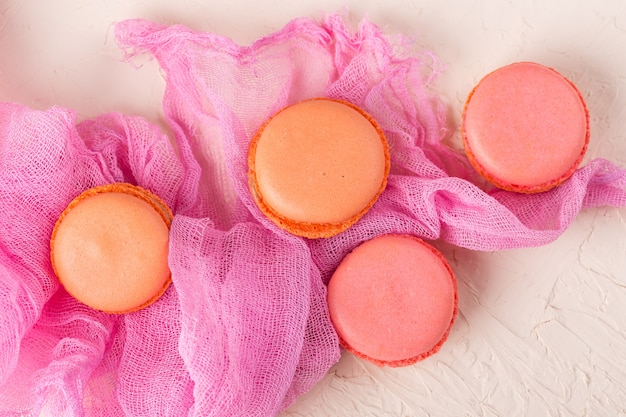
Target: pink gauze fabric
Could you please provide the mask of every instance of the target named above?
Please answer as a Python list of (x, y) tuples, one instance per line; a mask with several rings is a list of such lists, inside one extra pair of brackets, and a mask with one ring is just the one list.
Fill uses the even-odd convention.
[[(16, 104), (0, 104), (0, 415), (139, 416), (268, 416), (277, 414), (320, 380), (340, 355), (337, 337), (328, 318), (324, 286), (341, 259), (360, 242), (385, 233), (407, 233), (477, 250), (491, 250), (547, 244), (561, 234), (582, 208), (604, 205), (626, 206), (626, 172), (604, 160), (590, 161), (563, 185), (547, 193), (529, 196), (500, 191), (486, 192), (472, 183), (476, 178), (464, 157), (440, 144), (444, 134), (444, 110), (430, 91), (437, 74), (437, 60), (431, 53), (416, 51), (405, 38), (389, 39), (375, 26), (365, 21), (352, 33), (337, 14), (318, 22), (301, 18), (249, 46), (240, 46), (221, 36), (134, 19), (116, 25), (116, 39), (130, 56), (147, 52), (157, 58), (166, 76), (164, 109), (174, 142), (140, 118), (110, 114), (77, 124), (74, 111), (57, 108), (38, 112)], [(389, 140), (393, 164), (388, 186), (370, 212), (349, 230), (331, 239), (305, 240), (282, 232), (260, 214), (247, 188), (247, 149), (250, 138), (266, 118), (288, 104), (316, 96), (341, 98), (362, 107), (379, 121)], [(136, 183), (161, 196), (174, 212), (169, 257), (173, 284), (161, 300), (142, 311), (114, 317), (82, 306), (61, 289), (50, 267), (48, 239), (57, 217), (71, 199), (88, 187), (118, 181)]]

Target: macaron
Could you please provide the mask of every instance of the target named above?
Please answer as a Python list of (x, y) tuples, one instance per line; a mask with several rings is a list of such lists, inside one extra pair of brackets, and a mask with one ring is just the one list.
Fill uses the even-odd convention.
[(534, 193), (546, 191), (560, 184), (570, 177), (581, 163), (587, 148), (590, 134), (588, 109), (580, 92), (574, 84), (553, 69), (533, 62), (518, 62), (500, 68), (485, 76), (474, 88), (467, 99), (462, 119), (462, 139), (468, 159), (481, 175), (499, 188), (522, 193)]
[(339, 234), (359, 220), (373, 205), (386, 186), (390, 165), (388, 145), (383, 131), (374, 119), (360, 108), (346, 101), (323, 98), (302, 101), (282, 109), (263, 124), (250, 142), (248, 157), (248, 176), (251, 193), (260, 211), (279, 227), (295, 235), (310, 238), (325, 238)]
[(456, 279), (450, 265), (439, 251), (419, 238), (408, 235), (387, 234), (374, 238), (359, 245), (343, 259), (329, 281), (327, 296), (330, 317), (341, 343), (348, 351), (377, 365), (395, 367), (410, 365), (435, 354), (446, 340), (457, 314), (458, 307)]
[(50, 242), (52, 267), (60, 282), (70, 295), (86, 305), (105, 312), (119, 314), (137, 311), (155, 302), (167, 289), (172, 280), (168, 262), (169, 227), (172, 219), (172, 212), (159, 197), (140, 187), (125, 183), (115, 183), (89, 189), (77, 196), (60, 215), (53, 230)]

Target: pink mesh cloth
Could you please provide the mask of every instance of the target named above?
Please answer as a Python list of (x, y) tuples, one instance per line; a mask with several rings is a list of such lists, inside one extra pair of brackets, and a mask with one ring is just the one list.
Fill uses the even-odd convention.
[[(0, 105), (0, 415), (141, 416), (267, 416), (277, 414), (315, 384), (338, 358), (339, 346), (327, 314), (324, 284), (345, 254), (362, 241), (387, 232), (408, 233), (478, 250), (490, 250), (546, 244), (562, 234), (581, 208), (603, 205), (626, 206), (626, 172), (603, 160), (591, 161), (558, 189), (531, 197), (500, 191), (484, 192), (470, 181), (476, 178), (463, 157), (440, 144), (444, 132), (442, 107), (429, 90), (436, 75), (436, 57), (415, 50), (404, 40), (389, 41), (374, 25), (364, 21), (356, 33), (350, 32), (336, 14), (321, 22), (298, 18), (280, 31), (249, 46), (239, 46), (221, 36), (134, 20), (118, 23), (115, 36), (130, 55), (150, 52), (165, 70), (167, 84), (163, 107), (174, 136), (173, 145), (157, 128), (138, 118), (111, 114), (77, 124), (74, 112), (56, 107), (43, 112), (8, 103)], [(302, 99), (318, 96), (341, 98), (364, 108), (380, 122), (389, 140), (393, 167), (387, 188), (371, 211), (351, 229), (331, 239), (305, 240), (280, 231), (258, 211), (247, 189), (247, 144), (257, 127), (276, 110)], [(133, 182), (158, 194), (174, 210), (169, 257), (173, 284), (160, 301), (141, 311), (120, 317), (99, 313), (77, 303), (58, 284), (50, 267), (48, 239), (57, 217), (73, 197), (88, 187), (116, 181)]]
[[(0, 411), (5, 415), (45, 415), (92, 416), (273, 415), (320, 379), (339, 356), (338, 341), (327, 316), (324, 285), (303, 241), (274, 233), (243, 217), (226, 231), (217, 229), (210, 218), (221, 209), (197, 191), (211, 186), (202, 179), (202, 166), (191, 160), (181, 163), (167, 137), (141, 119), (112, 114), (78, 124), (72, 111), (55, 108), (43, 113), (12, 104), (1, 104), (0, 109), (0, 211)], [(174, 283), (161, 300), (140, 312), (119, 316), (96, 312), (78, 303), (60, 287), (52, 271), (49, 258), (49, 238), (57, 217), (72, 198), (88, 187), (118, 181), (136, 183), (160, 195), (176, 214), (171, 231), (170, 262)]]

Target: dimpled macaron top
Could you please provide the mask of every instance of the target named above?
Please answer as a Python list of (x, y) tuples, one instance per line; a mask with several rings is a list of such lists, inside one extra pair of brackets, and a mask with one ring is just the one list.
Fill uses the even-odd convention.
[(389, 158), (387, 144), (382, 131), (370, 116), (360, 109), (346, 102), (328, 99), (311, 99), (292, 105), (281, 110), (264, 124), (251, 143), (249, 154), (249, 167), (250, 187), (258, 206), (275, 223), (294, 234), (314, 238), (331, 236), (344, 230), (361, 217), (371, 206), (385, 187), (389, 166)]
[(412, 364), (437, 352), (446, 339), (457, 312), (456, 280), (448, 263), (439, 251), (416, 237), (404, 235), (382, 235), (360, 245), (344, 258), (332, 276), (328, 286), (328, 303), (331, 319), (343, 345), (350, 351), (378, 365), (401, 366)]
[(51, 254), (53, 267), (61, 283), (70, 294), (83, 303), (98, 310), (117, 314), (134, 311), (149, 305), (164, 292), (171, 280), (168, 260), (169, 224), (172, 214), (157, 197), (146, 191), (128, 184), (115, 184), (90, 189), (72, 201), (55, 226), (51, 241)]
[(545, 191), (559, 184), (572, 175), (584, 156), (589, 138), (589, 126), (587, 109), (579, 91), (573, 84), (554, 70), (536, 63), (520, 62), (503, 67), (489, 74), (481, 80), (468, 97), (463, 116), (463, 141), (470, 161), (483, 176), (500, 188), (529, 193)]

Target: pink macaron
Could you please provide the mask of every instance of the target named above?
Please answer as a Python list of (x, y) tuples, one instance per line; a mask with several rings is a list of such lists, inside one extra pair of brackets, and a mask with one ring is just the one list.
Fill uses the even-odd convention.
[(499, 188), (522, 193), (533, 193), (546, 191), (560, 184), (572, 175), (580, 164), (586, 151), (589, 140), (589, 117), (587, 108), (581, 94), (574, 84), (553, 69), (531, 62), (519, 62), (502, 67), (485, 76), (470, 93), (465, 106), (462, 123), (462, 139), (469, 160), (481, 175)]
[(396, 367), (409, 365), (430, 356), (438, 351), (447, 338), (458, 311), (457, 286), (453, 271), (442, 254), (433, 247), (420, 239), (409, 235), (388, 234), (377, 237), (360, 245), (344, 258), (332, 276), (328, 286), (328, 305), (331, 319), (343, 346), (356, 355), (380, 366)]

